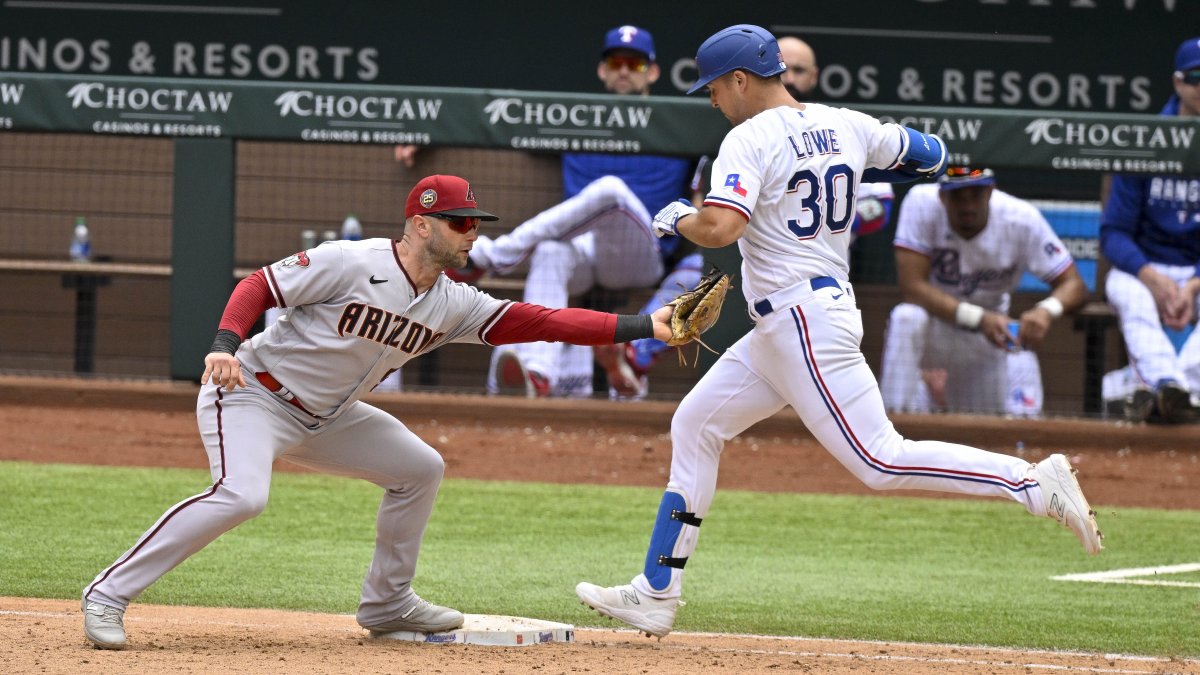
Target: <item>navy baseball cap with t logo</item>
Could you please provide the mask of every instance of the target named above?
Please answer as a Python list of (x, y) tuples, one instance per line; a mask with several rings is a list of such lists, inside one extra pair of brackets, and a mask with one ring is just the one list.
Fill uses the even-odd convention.
[(649, 61), (654, 62), (656, 58), (654, 43), (652, 36), (648, 31), (631, 25), (625, 25), (609, 30), (605, 37), (602, 56), (606, 55), (613, 50), (622, 49), (633, 51), (644, 55)]
[(464, 178), (448, 175), (433, 175), (422, 179), (411, 190), (406, 201), (405, 214), (406, 219), (416, 215), (439, 215), (459, 217), (474, 217), (487, 221), (499, 220), (498, 216), (479, 209), (470, 185)]
[(1183, 42), (1179, 47), (1175, 56), (1175, 69), (1177, 73), (1181, 73), (1195, 69), (1200, 68), (1200, 37), (1194, 37)]

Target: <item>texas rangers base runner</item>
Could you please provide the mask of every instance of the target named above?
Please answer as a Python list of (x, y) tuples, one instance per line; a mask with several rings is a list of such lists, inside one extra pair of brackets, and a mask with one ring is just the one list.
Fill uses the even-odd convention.
[(887, 419), (878, 386), (860, 350), (862, 323), (848, 275), (849, 230), (859, 181), (903, 181), (943, 173), (947, 153), (941, 139), (845, 109), (792, 101), (778, 76), (785, 69), (775, 38), (761, 27), (739, 24), (716, 33), (700, 46), (696, 58), (700, 78), (691, 91), (707, 87), (711, 103), (735, 126), (723, 142), (714, 166), (712, 186), (700, 211), (677, 201), (658, 212), (653, 225), (663, 235), (680, 235), (708, 248), (738, 242), (743, 259), (741, 282), (756, 326), (722, 355), (678, 407), (671, 424), (673, 454), (670, 477), (655, 520), (643, 569), (629, 584), (607, 588), (582, 581), (575, 590), (582, 603), (651, 635), (662, 637), (672, 629), (682, 593), (683, 573), (715, 493), (719, 460), (726, 441), (789, 404), (816, 439), (860, 480), (874, 489), (920, 489), (1012, 499), (1037, 516), (1049, 516), (1073, 530), (1089, 553), (1101, 551), (1101, 534), (1067, 459), (1058, 453), (1035, 465), (1022, 459), (955, 444), (904, 439)]
[[(649, 337), (670, 339), (670, 307), (649, 315), (621, 316), (580, 309), (557, 309), (498, 300), (470, 286), (450, 281), (441, 271), (464, 266), (481, 221), (498, 218), (479, 209), (469, 183), (460, 177), (439, 175), (421, 180), (408, 195), (403, 238), (328, 242), (265, 267), (238, 284), (226, 308), (203, 375), (196, 416), (214, 480), (212, 487), (171, 507), (127, 552), (99, 574), (83, 593), (85, 635), (97, 648), (120, 649), (126, 645), (124, 609), (148, 586), (223, 533), (262, 512), (267, 502), (274, 460), (281, 458), (327, 473), (371, 481), (385, 490), (377, 517), (376, 548), (362, 588), (357, 623), (374, 633), (447, 631), (463, 625), (463, 613), (422, 600), (411, 588), (423, 535), (443, 473), (442, 456), (395, 418), (359, 399), (412, 358), (449, 343), (506, 344), (534, 339), (596, 345)], [(244, 339), (267, 307), (288, 308), (282, 318), (248, 341)]]

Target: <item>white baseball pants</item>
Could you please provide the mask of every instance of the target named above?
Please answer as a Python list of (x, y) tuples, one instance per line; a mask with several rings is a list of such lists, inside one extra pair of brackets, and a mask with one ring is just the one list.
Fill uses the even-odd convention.
[[(1122, 334), (1131, 363), (1142, 381), (1151, 387), (1163, 379), (1173, 379), (1186, 386), (1195, 396), (1200, 390), (1200, 330), (1193, 330), (1178, 352), (1165, 332), (1156, 303), (1149, 289), (1134, 276), (1113, 267), (1108, 273), (1105, 286), (1107, 300), (1116, 310), (1119, 317)], [(1151, 263), (1153, 268), (1169, 277), (1181, 286), (1195, 275), (1195, 268)], [(1195, 309), (1200, 314), (1200, 296)]]
[[(860, 350), (862, 326), (850, 283), (813, 291), (806, 282), (769, 296), (774, 312), (757, 318), (757, 326), (722, 355), (681, 403), (672, 420), (673, 455), (668, 488), (684, 493), (689, 509), (702, 519), (707, 513), (715, 493), (719, 460), (726, 442), (789, 404), (815, 438), (856, 477), (873, 489), (915, 489), (1007, 498), (1022, 504), (1030, 513), (1043, 514), (1045, 509), (1041, 490), (1031, 476), (1033, 465), (1022, 459), (957, 444), (903, 439), (887, 418), (876, 381)], [(681, 593), (683, 569), (672, 569), (672, 579), (665, 592), (653, 593), (643, 574), (632, 581), (638, 590), (658, 597), (676, 597)], [(684, 525), (675, 550), (678, 557), (690, 557), (700, 528)]]

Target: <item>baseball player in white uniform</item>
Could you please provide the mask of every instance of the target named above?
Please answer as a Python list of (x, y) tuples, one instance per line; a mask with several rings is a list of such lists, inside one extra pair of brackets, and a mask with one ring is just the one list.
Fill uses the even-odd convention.
[[(621, 316), (580, 309), (558, 309), (498, 300), (466, 284), (452, 282), (441, 272), (448, 267), (462, 267), (477, 235), (479, 220), (497, 217), (479, 209), (467, 180), (438, 174), (419, 181), (408, 196), (403, 238), (328, 242), (265, 267), (238, 284), (226, 308), (211, 353), (207, 354), (197, 406), (198, 423), (214, 482), (210, 488), (171, 507), (129, 550), (96, 576), (83, 593), (85, 636), (99, 648), (120, 649), (127, 643), (122, 619), (126, 608), (145, 588), (223, 533), (262, 512), (267, 502), (274, 460), (282, 458), (323, 472), (371, 481), (385, 490), (378, 513), (376, 549), (363, 585), (357, 621), (373, 633), (401, 631), (437, 632), (457, 628), (464, 620), (460, 611), (424, 602), (411, 588), (423, 535), (443, 473), (442, 456), (393, 417), (359, 399), (411, 358), (452, 342), (500, 345), (534, 339), (594, 345), (651, 337), (668, 340), (670, 307), (649, 315)], [(248, 341), (245, 336), (266, 308), (275, 306), (288, 308), (284, 317)]]
[(1012, 499), (1037, 516), (1049, 516), (1073, 530), (1089, 553), (1101, 551), (1101, 533), (1067, 459), (1058, 453), (1038, 463), (956, 444), (903, 439), (887, 419), (877, 384), (859, 349), (863, 327), (848, 274), (849, 225), (854, 216), (855, 191), (860, 181), (901, 180), (941, 174), (947, 153), (940, 139), (853, 111), (793, 101), (778, 78), (784, 68), (774, 36), (758, 26), (738, 25), (719, 31), (702, 44), (696, 56), (699, 79), (692, 91), (707, 87), (711, 102), (735, 126), (724, 140), (714, 166), (712, 186), (700, 211), (678, 202), (657, 213), (653, 226), (663, 234), (684, 236), (705, 248), (738, 243), (743, 257), (741, 283), (756, 327), (724, 353), (681, 403), (671, 423), (673, 455), (669, 482), (658, 510), (643, 571), (628, 584), (608, 588), (582, 581), (575, 590), (582, 603), (651, 635), (665, 636), (672, 628), (682, 592), (683, 572), (715, 492), (718, 463), (726, 441), (789, 404), (816, 439), (861, 481), (875, 489), (922, 489)]
[[(891, 311), (886, 337), (881, 380), (883, 399), (888, 411), (929, 412), (936, 408), (921, 372), (939, 368), (946, 372), (942, 410), (1030, 416), (1041, 412), (1042, 390), (1040, 374), (1033, 350), (1041, 344), (1054, 318), (1078, 308), (1086, 300), (1086, 288), (1067, 249), (1035, 206), (993, 187), (996, 179), (989, 168), (952, 167), (935, 185), (917, 185), (908, 192), (901, 205), (895, 241), (898, 280), (905, 301)], [(1051, 285), (1051, 295), (1020, 316), (1018, 335), (1011, 334), (1010, 294), (1026, 270)], [(965, 322), (956, 321), (961, 311)]]

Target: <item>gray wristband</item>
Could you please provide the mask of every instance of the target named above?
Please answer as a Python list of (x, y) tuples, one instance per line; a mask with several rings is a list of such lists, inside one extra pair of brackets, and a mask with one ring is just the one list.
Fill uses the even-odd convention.
[(614, 339), (614, 343), (621, 343), (639, 339), (653, 337), (653, 321), (650, 315), (617, 315), (617, 320)]

